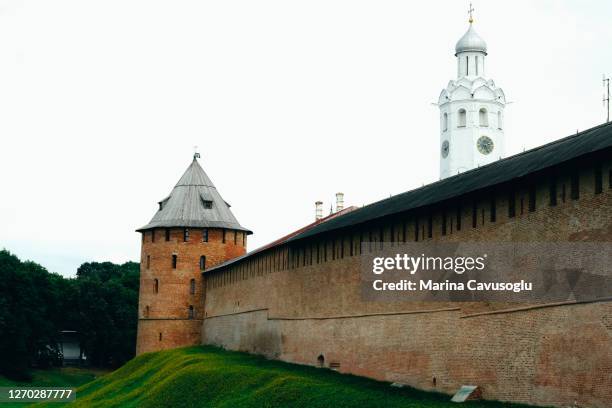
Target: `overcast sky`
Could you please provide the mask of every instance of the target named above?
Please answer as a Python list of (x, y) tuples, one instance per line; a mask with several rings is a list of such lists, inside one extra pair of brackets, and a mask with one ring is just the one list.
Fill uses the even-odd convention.
[[(242, 225), (253, 230), (248, 249), (253, 249), (314, 220), (314, 200), (324, 200), (326, 213), (337, 191), (344, 191), (346, 205), (363, 205), (438, 179), (439, 126), (438, 108), (432, 105), (447, 82), (456, 75), (454, 45), (467, 29), (467, 1), (244, 1), (172, 1), (0, 0), (0, 246), (70, 277), (82, 262), (139, 260), (140, 238), (134, 230), (148, 222), (191, 161), (194, 145), (199, 145), (203, 166)], [(604, 121), (602, 73), (612, 74), (612, 1), (475, 1), (475, 28), (488, 43), (487, 75), (503, 88), (511, 104), (506, 107), (506, 154), (513, 154), (596, 125)]]

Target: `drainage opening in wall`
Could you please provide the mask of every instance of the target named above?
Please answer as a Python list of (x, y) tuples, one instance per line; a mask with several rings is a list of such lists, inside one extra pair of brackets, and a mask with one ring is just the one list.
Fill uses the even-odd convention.
[(320, 367), (324, 367), (325, 361), (324, 357), (322, 354), (317, 357), (317, 366)]

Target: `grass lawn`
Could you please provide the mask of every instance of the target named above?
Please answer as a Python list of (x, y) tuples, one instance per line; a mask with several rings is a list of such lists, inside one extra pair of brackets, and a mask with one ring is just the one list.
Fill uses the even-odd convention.
[[(285, 363), (243, 353), (225, 351), (214, 347), (205, 346), (184, 348), (145, 354), (134, 359), (121, 368), (84, 385), (77, 390), (77, 401), (71, 407), (251, 407), (353, 407), (456, 408), (461, 405), (449, 402), (450, 397), (442, 394), (429, 393), (408, 388), (393, 388), (389, 384), (350, 375), (344, 375), (330, 370)], [(461, 406), (486, 408), (515, 407), (521, 406), (496, 402), (471, 402)], [(46, 404), (41, 406), (57, 406), (57, 404)]]

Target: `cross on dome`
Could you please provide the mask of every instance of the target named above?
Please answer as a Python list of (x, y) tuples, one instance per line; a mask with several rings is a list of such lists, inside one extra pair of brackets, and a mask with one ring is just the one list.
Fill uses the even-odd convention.
[(473, 19), (473, 15), (474, 9), (472, 3), (470, 3), (468, 11), (469, 17), (469, 23), (472, 24), (474, 20)]

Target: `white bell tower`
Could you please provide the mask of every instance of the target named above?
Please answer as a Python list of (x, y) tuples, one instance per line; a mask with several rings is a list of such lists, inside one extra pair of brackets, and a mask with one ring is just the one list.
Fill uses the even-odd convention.
[(485, 59), (487, 55), (487, 44), (474, 30), (472, 14), (474, 8), (470, 7), (469, 29), (456, 44), (457, 70), (457, 79), (451, 80), (441, 93), (438, 102), (440, 113), (440, 178), (445, 178), (487, 164), (504, 157), (504, 110), (506, 102), (504, 93), (492, 80), (487, 78), (485, 72)]

